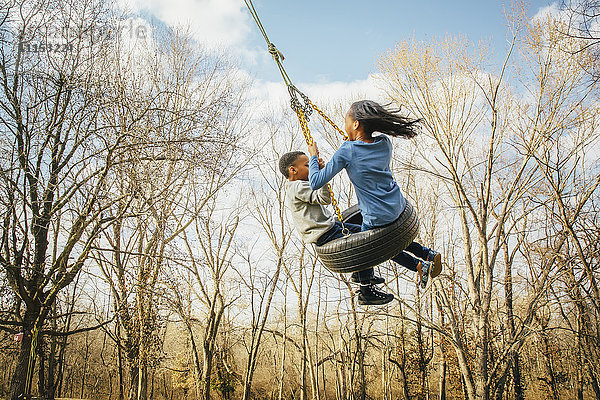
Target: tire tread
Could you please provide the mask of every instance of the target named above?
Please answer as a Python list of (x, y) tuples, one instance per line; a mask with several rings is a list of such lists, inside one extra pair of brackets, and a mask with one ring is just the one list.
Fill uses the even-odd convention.
[[(419, 227), (418, 217), (412, 205), (407, 201), (405, 210), (395, 222), (387, 226), (354, 234), (347, 237), (334, 240), (316, 248), (317, 253), (324, 265), (334, 272), (357, 272), (375, 266), (397, 255), (407, 247), (416, 237)], [(344, 216), (356, 216), (358, 208), (356, 205), (342, 212)]]

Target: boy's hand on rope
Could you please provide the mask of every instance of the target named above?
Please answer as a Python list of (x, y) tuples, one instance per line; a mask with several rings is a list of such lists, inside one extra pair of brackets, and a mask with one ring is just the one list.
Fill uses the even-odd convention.
[(323, 169), (325, 167), (325, 163), (322, 158), (318, 158), (319, 169)]
[(318, 148), (316, 142), (313, 140), (312, 144), (309, 144), (308, 147), (309, 154), (312, 156), (314, 155), (318, 156)]

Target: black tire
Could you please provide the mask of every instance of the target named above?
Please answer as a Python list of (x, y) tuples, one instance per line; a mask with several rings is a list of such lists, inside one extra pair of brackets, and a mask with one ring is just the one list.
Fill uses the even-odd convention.
[[(316, 248), (317, 254), (325, 266), (333, 272), (346, 273), (360, 271), (377, 265), (396, 256), (408, 246), (416, 238), (419, 227), (419, 222), (417, 214), (411, 204), (407, 201), (405, 210), (395, 222), (387, 226), (352, 234), (347, 237), (336, 239)], [(356, 205), (342, 212), (345, 222), (353, 222), (358, 221), (357, 210), (362, 222), (362, 217)]]
[[(362, 215), (359, 208), (358, 204), (356, 204), (342, 211), (342, 215), (344, 222), (360, 225), (362, 224)], [(339, 222), (339, 219), (336, 215), (335, 220)]]

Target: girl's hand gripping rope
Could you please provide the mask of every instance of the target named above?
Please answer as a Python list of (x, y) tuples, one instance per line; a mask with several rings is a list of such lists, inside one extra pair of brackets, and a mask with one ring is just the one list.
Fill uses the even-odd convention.
[(314, 155), (318, 156), (319, 152), (318, 153), (318, 148), (316, 142), (315, 143), (314, 139), (312, 143), (308, 145), (308, 149), (309, 153), (312, 157)]

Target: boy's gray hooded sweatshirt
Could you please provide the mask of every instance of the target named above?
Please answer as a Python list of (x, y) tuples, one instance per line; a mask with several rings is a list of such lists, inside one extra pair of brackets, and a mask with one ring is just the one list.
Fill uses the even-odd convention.
[(291, 211), (294, 223), (302, 239), (306, 243), (315, 243), (319, 237), (333, 227), (334, 220), (331, 214), (323, 205), (327, 205), (331, 203), (331, 198), (326, 185), (317, 190), (312, 190), (308, 181), (297, 180), (295, 181), (287, 181), (286, 186), (286, 205)]

